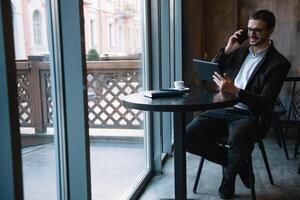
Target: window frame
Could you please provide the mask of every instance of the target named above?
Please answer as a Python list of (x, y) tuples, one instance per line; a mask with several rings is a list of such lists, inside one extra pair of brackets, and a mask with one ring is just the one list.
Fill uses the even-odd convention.
[[(56, 126), (58, 127), (56, 136), (57, 162), (58, 199), (74, 199), (87, 200), (91, 199), (90, 156), (87, 111), (85, 107), (87, 102), (85, 62), (85, 53), (83, 11), (83, 1), (79, 0), (67, 1), (47, 1), (51, 12), (51, 26), (54, 33), (51, 37), (51, 52), (53, 64), (51, 68), (55, 85), (53, 89), (55, 98), (59, 100), (56, 104), (57, 109), (56, 113), (57, 117)], [(4, 122), (0, 124), (1, 128), (5, 133), (1, 135), (0, 146), (0, 157), (1, 165), (0, 176), (5, 184), (0, 184), (0, 199), (23, 199), (22, 167), (18, 113), (17, 107), (16, 74), (13, 38), (13, 34), (10, 1), (0, 1), (0, 70), (1, 82), (0, 87), (1, 95), (0, 112)], [(160, 0), (145, 0), (145, 19), (147, 28), (145, 32), (146, 49), (144, 61), (145, 65), (144, 75), (150, 78), (144, 82), (144, 89), (156, 89), (162, 87), (162, 68), (163, 64), (162, 55), (162, 46), (161, 17), (162, 6)], [(145, 129), (150, 132), (145, 134), (146, 139), (147, 163), (148, 168), (128, 198), (133, 199), (137, 198), (155, 171), (161, 171), (162, 165), (161, 157), (162, 153), (161, 136), (164, 128), (161, 113), (154, 113), (145, 112), (146, 120)], [(171, 55), (171, 60), (174, 59), (174, 66), (169, 73), (173, 76), (172, 71), (174, 71), (174, 79), (182, 79), (181, 54), (181, 0), (173, 0), (175, 21), (174, 31), (170, 36), (174, 38), (174, 42), (166, 46), (174, 45), (174, 55)]]
[(18, 104), (17, 95), (16, 74), (15, 55), (14, 51), (13, 32), (11, 5), (9, 1), (0, 1), (0, 81), (0, 90), (1, 94), (0, 99), (0, 115), (1, 121), (0, 126), (1, 130), (0, 143), (0, 175), (1, 179), (0, 190), (0, 199), (23, 199), (23, 187), (21, 150), (21, 146), (19, 126), (19, 119), (17, 106)]
[[(33, 39), (33, 43), (35, 47), (41, 47), (43, 46), (42, 27), (43, 26), (42, 21), (42, 16), (41, 12), (37, 9), (35, 9), (32, 13), (32, 27)], [(38, 15), (35, 15), (36, 14)], [(36, 18), (37, 17), (39, 18)]]

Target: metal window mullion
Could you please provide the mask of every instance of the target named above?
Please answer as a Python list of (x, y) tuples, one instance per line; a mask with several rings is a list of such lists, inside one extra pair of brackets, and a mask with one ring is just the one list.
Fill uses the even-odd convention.
[(174, 44), (174, 53), (175, 61), (174, 70), (175, 80), (183, 80), (182, 60), (182, 1), (184, 0), (174, 0), (174, 39), (175, 37)]
[(1, 179), (0, 188), (0, 199), (11, 200), (16, 200), (14, 199), (23, 200), (23, 188), (22, 167), (21, 150), (19, 124), (18, 105), (17, 95), (16, 72), (13, 37), (12, 16), (10, 1), (0, 1), (0, 95), (0, 128), (1, 132), (0, 137), (0, 181)]
[[(161, 46), (160, 39), (161, 35), (160, 18), (160, 0), (151, 0), (150, 2), (151, 16), (150, 20), (151, 32), (151, 49), (150, 80), (150, 89), (159, 89), (161, 86), (162, 75), (161, 72)], [(150, 131), (151, 138), (151, 142), (153, 158), (153, 170), (160, 172), (162, 168), (161, 155), (162, 157), (162, 147), (161, 143), (162, 131), (162, 113), (158, 112), (153, 112), (155, 113), (150, 113), (151, 125), (151, 133)]]
[[(164, 88), (168, 88), (172, 86), (171, 84), (170, 53), (170, 4), (169, 0), (162, 0), (161, 3), (161, 47), (162, 71), (162, 87)], [(171, 146), (171, 114), (167, 112), (166, 112), (162, 114), (163, 125), (162, 140), (162, 150), (164, 153), (171, 154), (172, 149)]]
[(175, 80), (175, 67), (174, 69), (175, 63), (175, 51), (174, 47), (175, 41), (175, 25), (174, 6), (175, 8), (174, 3), (175, 0), (170, 0), (170, 72), (171, 80), (169, 81), (174, 82)]
[(68, 185), (69, 199), (76, 200), (87, 200), (91, 199), (90, 163), (89, 138), (88, 129), (87, 106), (87, 88), (85, 58), (84, 42), (83, 1), (79, 0), (67, 0), (65, 1), (59, 1), (59, 9), (60, 31), (62, 60), (63, 96), (65, 104), (64, 111), (66, 150)]
[(48, 41), (50, 53), (50, 65), (51, 90), (53, 102), (53, 123), (55, 132), (54, 137), (55, 150), (56, 160), (56, 174), (57, 200), (67, 200), (69, 195), (68, 191), (67, 172), (67, 160), (66, 141), (65, 126), (64, 115), (65, 117), (64, 108), (65, 103), (63, 96), (63, 81), (61, 52), (59, 23), (58, 2), (56, 1), (51, 1), (47, 0), (47, 16), (49, 26), (48, 29), (49, 41)]
[[(143, 38), (144, 43), (143, 54), (143, 69), (142, 73), (143, 87), (145, 89), (149, 89), (150, 79), (150, 53), (151, 49), (150, 44), (150, 38), (149, 34), (150, 26), (149, 19), (150, 21), (150, 0), (144, 0), (143, 3), (143, 11), (144, 9), (143, 18), (143, 23), (144, 21), (143, 30)], [(146, 160), (146, 165), (147, 169), (152, 170), (152, 160), (150, 156), (151, 154), (151, 148), (152, 150), (150, 143), (151, 143), (150, 130), (151, 129), (150, 124), (150, 116), (149, 112), (144, 112), (144, 135), (145, 133), (144, 140), (144, 144), (146, 148), (146, 152), (145, 152), (147, 157)]]
[[(172, 50), (171, 51), (171, 79), (172, 81), (179, 80), (184, 80), (183, 74), (182, 63), (182, 0), (172, 0), (170, 5), (171, 9), (171, 14), (173, 18), (173, 20), (171, 24), (171, 34), (170, 39), (171, 37), (171, 42), (170, 46)], [(175, 115), (171, 114), (171, 122), (172, 132), (174, 132), (174, 128), (173, 127), (175, 126), (174, 121), (174, 116)], [(173, 140), (172, 137), (171, 140)], [(170, 142), (173, 143), (173, 141)]]

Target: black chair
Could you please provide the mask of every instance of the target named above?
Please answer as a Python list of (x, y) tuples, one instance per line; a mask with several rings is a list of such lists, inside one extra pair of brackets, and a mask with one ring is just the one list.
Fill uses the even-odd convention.
[[(298, 153), (300, 141), (300, 129), (299, 125), (300, 117), (300, 90), (296, 90), (298, 91), (294, 92), (292, 98), (291, 109), (296, 120), (297, 124), (297, 136), (295, 144), (294, 155), (293, 157), (296, 158)], [(298, 174), (300, 174), (300, 163), (299, 161)]]
[(273, 126), (276, 134), (276, 138), (277, 142), (281, 149), (282, 147), (283, 149), (287, 160), (288, 159), (289, 161), (289, 156), (286, 144), (286, 142), (285, 138), (281, 124), (280, 117), (286, 114), (286, 110), (284, 106), (279, 98), (277, 98), (274, 104), (273, 110), (272, 121)]
[[(293, 124), (294, 122), (294, 127), (298, 128), (297, 129), (297, 134), (295, 143), (294, 156), (292, 157), (296, 158), (299, 150), (300, 138), (300, 90), (296, 90), (298, 91), (295, 91), (292, 97), (292, 102), (291, 100), (290, 106), (291, 114), (293, 115), (294, 119)], [(288, 122), (287, 126), (289, 124), (289, 120)]]
[(297, 128), (297, 134), (296, 138), (294, 152), (294, 156), (292, 157), (296, 158), (298, 153), (300, 141), (300, 129), (299, 124), (300, 126), (300, 90), (297, 90), (294, 94), (291, 106), (292, 108), (292, 112), (294, 116)]
[[(274, 185), (274, 183), (272, 175), (267, 157), (264, 146), (263, 141), (263, 137), (264, 138), (270, 126), (270, 122), (267, 122), (263, 120), (266, 119), (270, 119), (271, 116), (269, 116), (273, 114), (270, 112), (268, 113), (269, 117), (270, 118), (263, 117), (261, 117), (259, 121), (260, 129), (263, 132), (261, 140), (260, 138), (257, 142), (259, 147), (262, 154), (266, 169), (268, 174), (269, 180), (272, 185)], [(253, 174), (252, 155), (250, 155), (247, 161), (248, 161), (249, 165), (250, 165), (250, 169), (249, 173), (250, 177), (250, 182), (251, 196), (252, 200), (255, 200), (256, 198), (254, 182), (252, 175)], [(200, 161), (196, 177), (193, 188), (193, 193), (196, 193), (200, 177), (204, 162), (205, 159), (202, 157)], [(225, 138), (227, 140), (223, 140), (220, 144), (226, 146), (227, 144), (228, 143), (224, 142), (228, 140)]]
[(295, 144), (294, 154), (294, 158), (296, 158), (298, 153), (300, 141), (300, 128), (298, 128), (297, 132), (297, 136)]

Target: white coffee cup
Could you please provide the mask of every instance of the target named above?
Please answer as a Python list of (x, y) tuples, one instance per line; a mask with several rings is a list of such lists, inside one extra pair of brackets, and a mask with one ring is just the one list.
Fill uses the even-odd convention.
[(184, 85), (184, 81), (174, 81), (174, 85), (175, 89), (181, 89), (185, 88)]

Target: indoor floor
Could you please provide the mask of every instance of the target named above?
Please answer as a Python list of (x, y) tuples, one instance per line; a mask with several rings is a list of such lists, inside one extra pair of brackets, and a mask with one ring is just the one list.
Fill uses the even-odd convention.
[[(300, 200), (300, 175), (298, 174), (299, 158), (299, 153), (298, 155), (298, 159), (293, 159), (287, 160), (282, 149), (277, 144), (272, 135), (264, 140), (265, 147), (270, 165), (275, 185), (270, 184), (262, 157), (258, 146), (255, 147), (253, 157), (253, 162), (255, 177), (256, 200)], [(197, 194), (193, 194), (192, 190), (196, 174), (200, 159), (200, 157), (187, 153), (187, 190), (188, 198), (207, 200), (211, 200), (220, 199), (218, 195), (218, 190), (222, 177), (221, 166), (205, 160), (198, 187)], [(167, 160), (163, 168), (163, 173), (155, 176), (151, 181), (149, 185), (139, 200), (152, 200), (174, 198), (174, 182), (173, 157)], [(237, 177), (235, 190), (236, 196), (235, 200), (246, 199), (251, 199), (251, 194), (250, 189), (245, 188), (239, 177)], [(294, 140), (287, 140), (290, 157), (292, 157), (294, 148)]]
[[(92, 143), (91, 150), (91, 171), (93, 196), (93, 200), (119, 200), (131, 187), (135, 183), (136, 179), (143, 170), (144, 164), (144, 160), (140, 159), (143, 155), (143, 145), (141, 142), (131, 143), (122, 142), (120, 143), (116, 142), (102, 142)], [(293, 200), (300, 199), (300, 176), (297, 172), (299, 163), (299, 154), (297, 159), (286, 160), (282, 149), (277, 144), (275, 140), (271, 134), (264, 142), (275, 184), (274, 186), (270, 184), (260, 152), (256, 145), (253, 156), (253, 162), (256, 182), (255, 183), (256, 195), (258, 200)], [(26, 200), (41, 200), (56, 200), (55, 187), (55, 179), (54, 144), (46, 144), (33, 147), (23, 148), (22, 154), (23, 154), (25, 197)], [(188, 197), (204, 200), (219, 199), (217, 193), (221, 178), (221, 167), (208, 161), (205, 161), (196, 195), (192, 193), (192, 189), (200, 157), (191, 154), (187, 154), (187, 187)], [(174, 184), (173, 157), (169, 157), (166, 161), (161, 174), (155, 175), (146, 188), (139, 200), (154, 200), (166, 198), (172, 198), (174, 195)], [(236, 185), (236, 199), (250, 199), (250, 190), (245, 188), (242, 184), (239, 178), (237, 178)], [(287, 140), (289, 153), (291, 158), (294, 148), (294, 140)]]

